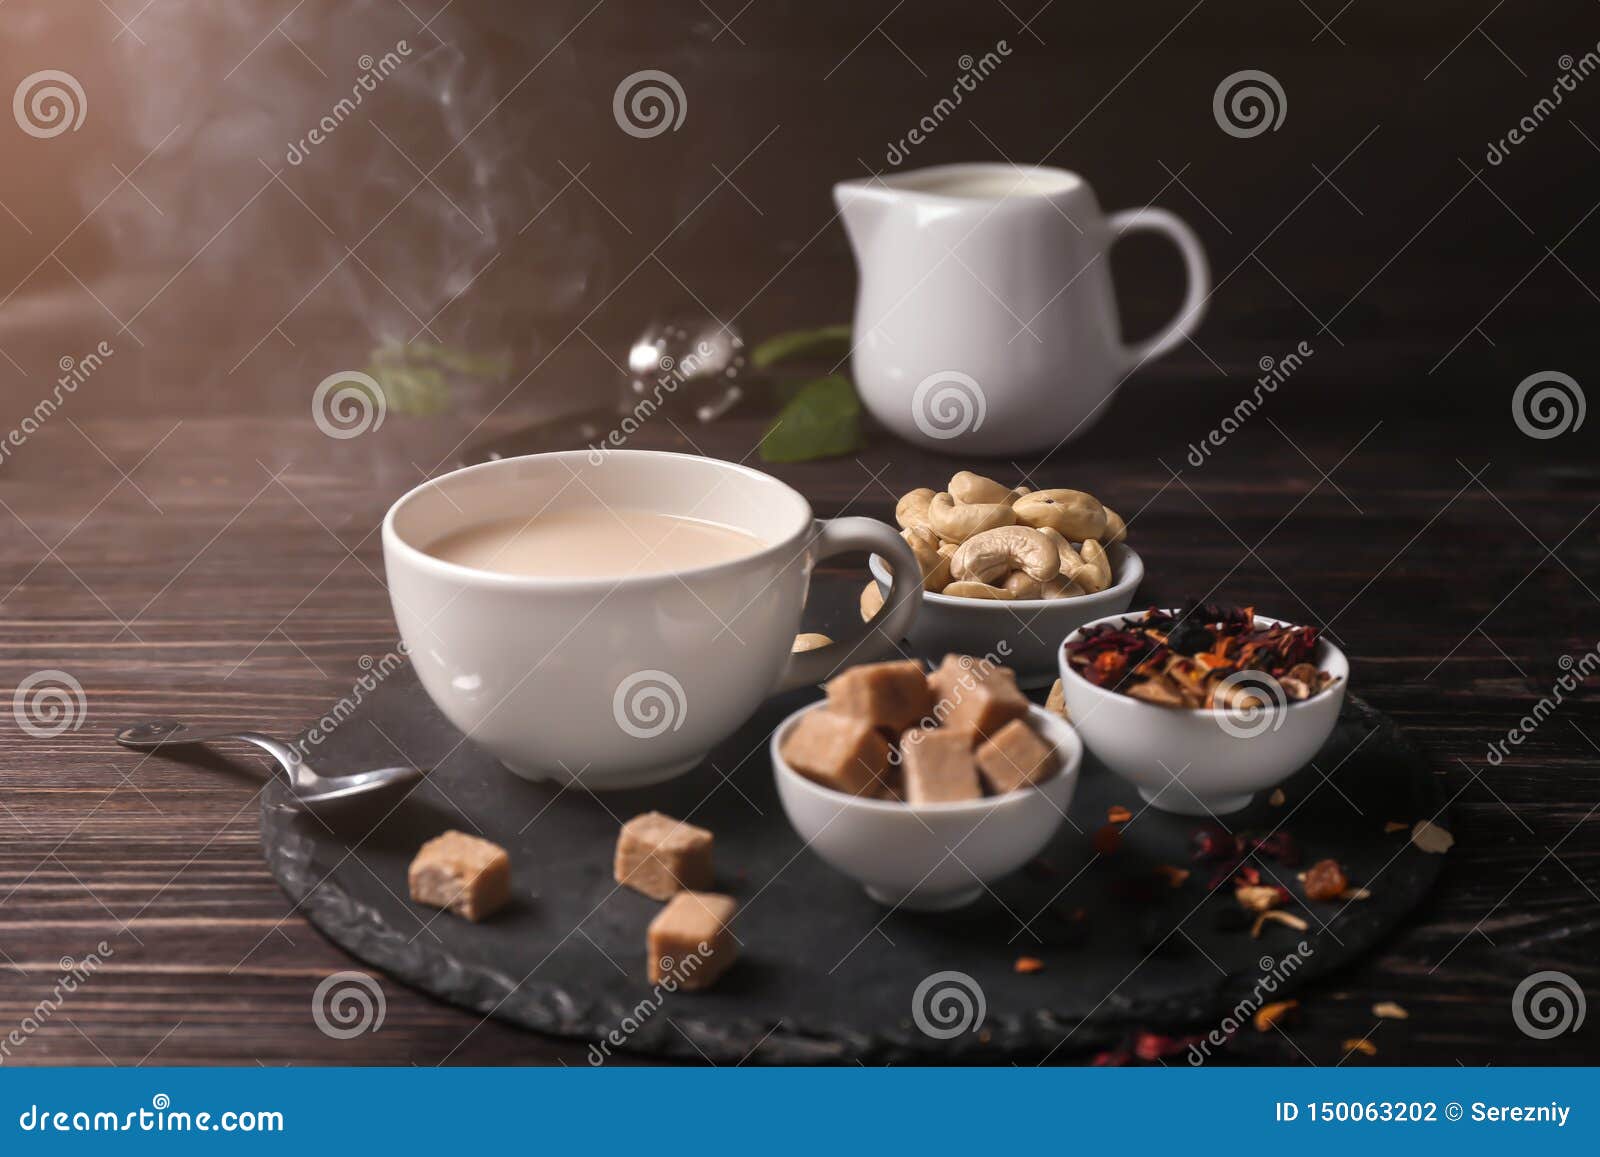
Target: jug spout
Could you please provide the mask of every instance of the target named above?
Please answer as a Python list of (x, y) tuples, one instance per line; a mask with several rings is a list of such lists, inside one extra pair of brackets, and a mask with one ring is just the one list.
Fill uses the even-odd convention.
[(833, 190), (835, 202), (853, 250), (859, 262), (891, 206), (891, 192), (880, 184), (864, 180), (851, 180), (837, 183)]

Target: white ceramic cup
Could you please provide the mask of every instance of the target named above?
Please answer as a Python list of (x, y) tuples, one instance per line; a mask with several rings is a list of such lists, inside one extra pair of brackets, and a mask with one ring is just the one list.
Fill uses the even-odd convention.
[[(424, 482), (394, 503), (383, 522), (383, 550), (394, 616), (422, 685), (445, 716), (469, 738), (524, 778), (579, 782), (590, 789), (636, 787), (669, 779), (695, 766), (716, 743), (730, 735), (770, 693), (822, 681), (838, 666), (881, 658), (905, 632), (916, 614), (920, 585), (913, 577), (896, 585), (873, 621), (822, 649), (791, 656), (813, 565), (824, 557), (848, 551), (878, 552), (894, 559), (898, 574), (920, 573), (911, 550), (890, 526), (864, 517), (816, 521), (805, 498), (783, 482), (744, 466), (699, 456), (649, 451), (574, 451), (500, 460), (462, 469)], [(470, 568), (433, 557), (424, 549), (453, 530), (496, 519), (603, 506), (707, 519), (754, 535), (768, 545), (742, 558), (670, 573), (610, 579), (525, 577)]]

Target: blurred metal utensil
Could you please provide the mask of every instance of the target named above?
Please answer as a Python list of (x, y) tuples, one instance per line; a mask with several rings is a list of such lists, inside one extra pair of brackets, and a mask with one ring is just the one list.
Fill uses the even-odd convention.
[(215, 729), (196, 730), (176, 720), (152, 720), (120, 729), (115, 735), (116, 741), (124, 746), (139, 750), (156, 750), (164, 747), (229, 740), (251, 743), (272, 755), (287, 777), (292, 798), (296, 805), (307, 809), (413, 781), (425, 775), (424, 769), (397, 766), (343, 775), (323, 775), (314, 770), (292, 747), (266, 734), (245, 730)]
[(746, 365), (744, 340), (736, 327), (705, 314), (685, 313), (649, 325), (628, 348), (627, 373), (613, 406), (598, 406), (556, 416), (474, 445), (463, 452), (459, 463), (464, 465), (550, 451), (580, 449), (604, 443), (628, 417), (642, 423), (660, 411), (692, 413), (694, 421), (705, 424), (723, 417), (743, 399), (744, 392), (739, 380)]

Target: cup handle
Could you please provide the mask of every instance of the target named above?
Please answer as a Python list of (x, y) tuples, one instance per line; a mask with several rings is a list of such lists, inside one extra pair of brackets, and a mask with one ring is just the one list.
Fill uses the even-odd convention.
[(919, 608), (922, 589), (920, 566), (908, 544), (888, 525), (867, 517), (848, 517), (819, 522), (813, 548), (813, 561), (849, 551), (868, 550), (890, 559), (893, 571), (890, 590), (883, 606), (870, 621), (820, 649), (794, 654), (774, 691), (783, 691), (824, 682), (842, 665), (880, 660), (897, 650), (897, 642), (909, 628)]
[(1187, 285), (1186, 297), (1174, 320), (1153, 336), (1125, 350), (1130, 369), (1165, 354), (1186, 339), (1198, 326), (1204, 316), (1211, 289), (1209, 268), (1204, 250), (1197, 236), (1180, 218), (1163, 209), (1149, 207), (1114, 213), (1109, 220), (1115, 240), (1135, 231), (1145, 230), (1167, 234), (1177, 246), (1185, 264)]

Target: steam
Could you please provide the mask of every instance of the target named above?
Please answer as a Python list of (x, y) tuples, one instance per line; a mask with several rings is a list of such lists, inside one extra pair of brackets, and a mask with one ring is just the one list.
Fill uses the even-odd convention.
[[(600, 258), (577, 197), (556, 197), (566, 178), (558, 166), (537, 164), (541, 114), (513, 102), (497, 107), (518, 80), (492, 68), (494, 40), (504, 34), (538, 39), (544, 18), (516, 5), (512, 15), (462, 14), (381, 0), (298, 6), (274, 29), (260, 6), (212, 2), (149, 6), (111, 46), (107, 72), (90, 83), (91, 115), (115, 122), (117, 158), (154, 155), (134, 176), (139, 195), (123, 190), (94, 212), (93, 227), (109, 241), (108, 271), (144, 270), (156, 287), (182, 267), (182, 274), (133, 328), (147, 338), (156, 327), (192, 324), (193, 313), (226, 302), (230, 322), (217, 336), (217, 364), (238, 368), (257, 357), (279, 355), (329, 313), (349, 316), (366, 347), (418, 337), (483, 351), (535, 330), (532, 322), (573, 309), (584, 297)], [(542, 90), (573, 72), (571, 55), (557, 49), (540, 64)], [(103, 168), (87, 167), (79, 198), (86, 213), (104, 193)], [(513, 315), (480, 308), (486, 302), (515, 303)]]

